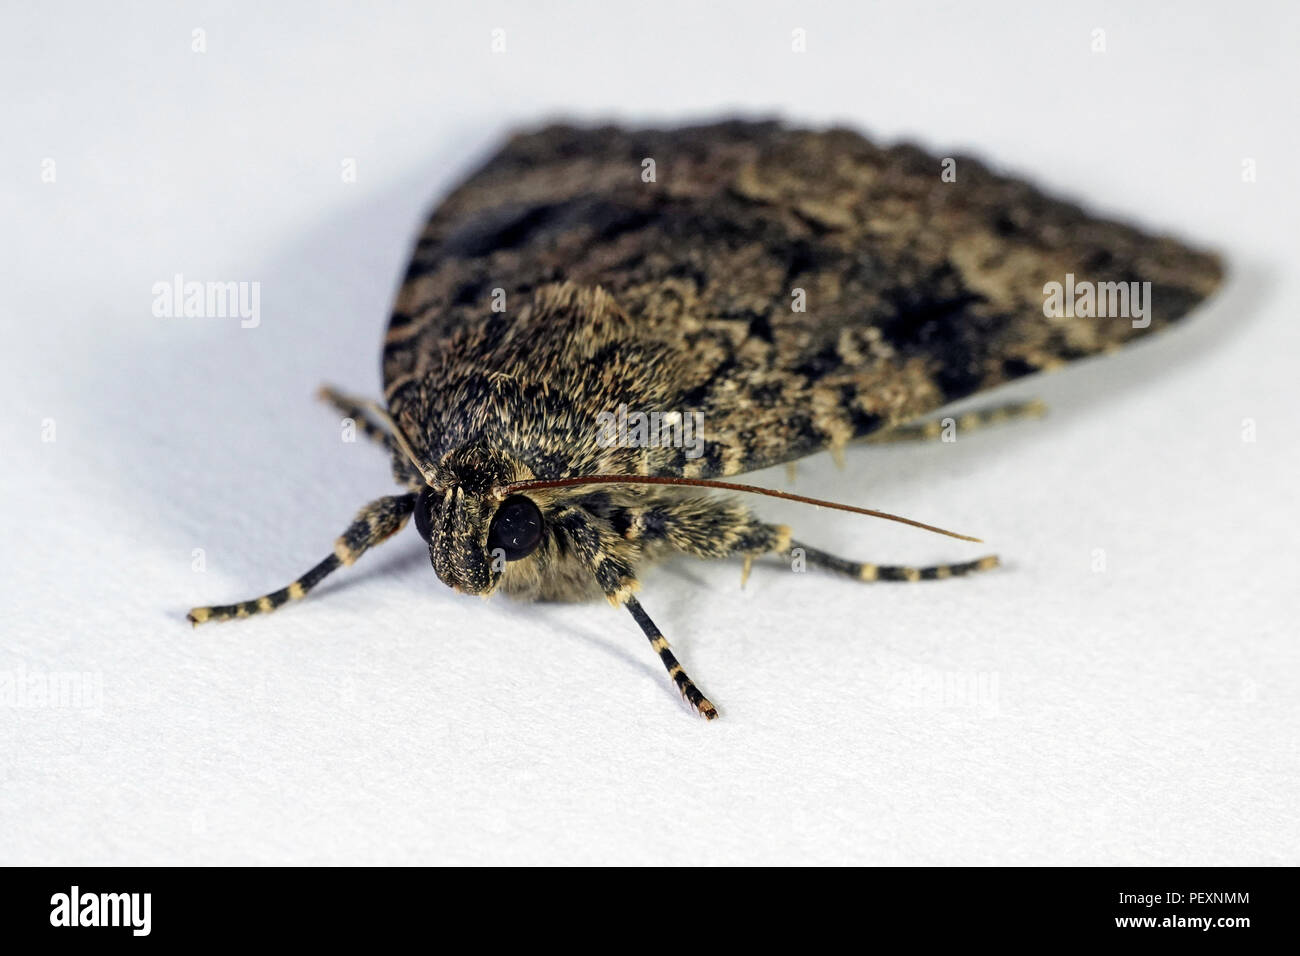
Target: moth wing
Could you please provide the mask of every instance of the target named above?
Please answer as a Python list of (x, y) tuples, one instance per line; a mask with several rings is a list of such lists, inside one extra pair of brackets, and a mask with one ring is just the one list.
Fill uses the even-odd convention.
[[(676, 456), (657, 471), (705, 477), (733, 475), (852, 441), (1008, 381), (1119, 347), (1179, 320), (1218, 286), (1223, 270), (1214, 255), (1086, 212), (966, 157), (936, 157), (910, 145), (879, 147), (849, 130), (795, 131), (774, 123), (733, 122), (672, 130), (554, 127), (518, 136), (434, 211), (422, 234), (390, 323), (384, 368), (390, 403), (420, 377), (422, 362), (460, 328), (492, 321), (493, 295), (516, 304), (549, 283), (564, 281), (608, 291), (646, 339), (670, 344), (681, 356), (664, 412), (700, 412), (705, 438), (702, 456)], [(1102, 318), (1045, 315), (1051, 283), (1083, 282), (1125, 314)]]

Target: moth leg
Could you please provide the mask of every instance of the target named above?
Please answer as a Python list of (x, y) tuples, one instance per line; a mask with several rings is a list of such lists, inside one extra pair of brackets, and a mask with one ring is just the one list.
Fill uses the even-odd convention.
[(593, 573), (599, 586), (613, 604), (625, 606), (639, 625), (682, 695), (704, 718), (711, 720), (718, 716), (716, 709), (686, 673), (670, 649), (666, 639), (632, 594), (637, 585), (631, 561), (640, 551), (636, 543), (614, 532), (606, 523), (593, 521), (587, 512), (579, 508), (565, 508), (551, 520), (556, 533), (562, 534), (574, 552)]
[[(964, 433), (995, 425), (1031, 418), (1041, 418), (1046, 412), (1046, 405), (1040, 400), (1009, 403), (1005, 405), (972, 411), (952, 419), (956, 433)], [(870, 444), (882, 444), (918, 440), (932, 440), (944, 436), (943, 418), (924, 422), (903, 424), (868, 435), (863, 442)]]
[(398, 484), (416, 488), (422, 487), (424, 480), (385, 425), (377, 422), (364, 401), (344, 394), (325, 384), (319, 390), (318, 397), (327, 402), (346, 417), (353, 420), (364, 435), (385, 448), (391, 454), (394, 477)]
[(770, 524), (758, 518), (743, 505), (713, 498), (683, 498), (652, 503), (637, 513), (629, 524), (628, 537), (647, 545), (662, 544), (678, 552), (703, 559), (743, 556), (742, 588), (747, 581), (754, 558), (767, 554), (787, 550), (790, 544), (790, 530), (787, 526)]
[(990, 570), (999, 566), (1000, 562), (996, 555), (989, 555), (967, 562), (921, 567), (883, 565), (854, 561), (830, 554), (797, 542), (791, 542), (786, 552), (787, 557), (795, 556), (794, 552), (800, 552), (803, 559), (809, 564), (827, 569), (865, 582), (884, 581), (906, 581), (937, 580), (961, 576), (974, 572)]
[(718, 713), (713, 704), (709, 701), (685, 672), (670, 649), (668, 642), (635, 598), (629, 595), (625, 598), (623, 603), (641, 628), (660, 658), (681, 694), (696, 710), (704, 719), (711, 720), (718, 718)]
[(323, 385), (318, 392), (318, 397), (331, 405), (346, 417), (355, 421), (360, 431), (368, 438), (383, 446), (395, 455), (400, 455), (401, 451), (394, 438), (388, 433), (387, 428), (376, 421), (371, 414), (364, 401), (344, 394), (328, 385)]
[(998, 557), (990, 555), (968, 562), (922, 567), (883, 565), (851, 561), (793, 541), (789, 527), (764, 522), (742, 506), (710, 499), (689, 498), (648, 507), (631, 526), (644, 542), (662, 541), (681, 552), (702, 558), (743, 557), (742, 586), (747, 579), (753, 560), (767, 554), (791, 555), (797, 548), (806, 562), (865, 581), (906, 581), (943, 579), (991, 569), (998, 565)]
[(786, 526), (770, 524), (758, 518), (745, 506), (728, 500), (706, 497), (690, 497), (651, 503), (634, 515), (629, 524), (627, 537), (644, 545), (661, 543), (676, 551), (703, 559), (715, 559), (741, 555), (758, 556), (789, 547), (790, 531)]
[(301, 599), (324, 578), (341, 566), (351, 565), (368, 549), (380, 543), (402, 528), (413, 511), (417, 495), (411, 493), (380, 498), (364, 507), (345, 531), (335, 542), (333, 553), (299, 578), (285, 587), (258, 598), (230, 605), (193, 608), (186, 616), (194, 626), (209, 621), (220, 621), (270, 612), (292, 600)]

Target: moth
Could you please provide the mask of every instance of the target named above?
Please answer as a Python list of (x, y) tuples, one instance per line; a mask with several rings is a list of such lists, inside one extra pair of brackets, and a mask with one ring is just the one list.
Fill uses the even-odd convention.
[[(821, 552), (717, 489), (783, 494), (724, 479), (851, 443), (926, 438), (938, 428), (926, 416), (976, 392), (1120, 347), (1179, 320), (1218, 286), (1223, 271), (1215, 255), (1086, 212), (968, 158), (939, 158), (910, 145), (878, 146), (848, 129), (802, 130), (771, 122), (729, 122), (672, 129), (579, 128), (560, 124), (517, 135), (435, 209), (419, 235), (382, 345), (383, 406), (324, 389), (322, 397), (388, 451), (399, 492), (366, 504), (323, 561), (288, 586), (251, 601), (191, 610), (193, 624), (267, 612), (306, 595), (320, 581), (414, 521), (439, 579), (457, 592), (563, 602), (602, 596), (631, 614), (688, 704), (709, 720), (718, 712), (685, 672), (636, 596), (639, 568), (673, 555), (751, 560), (801, 551), (806, 562), (863, 581), (914, 581), (953, 577), (996, 566), (996, 557), (924, 569), (878, 565)], [(1029, 402), (963, 417), (966, 427), (1036, 413)], [(661, 440), (688, 417), (701, 426), (693, 441)], [(1068, 285), (1071, 295), (1064, 310), (1044, 304)], [(638, 427), (610, 432), (615, 411)], [(1133, 315), (1104, 315), (1117, 302)]]

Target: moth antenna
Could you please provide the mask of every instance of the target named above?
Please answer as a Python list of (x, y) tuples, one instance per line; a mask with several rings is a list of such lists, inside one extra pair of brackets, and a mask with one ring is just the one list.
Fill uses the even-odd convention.
[(396, 422), (387, 412), (375, 402), (370, 400), (362, 400), (361, 404), (387, 425), (398, 444), (413, 466), (417, 469), (430, 485), (434, 485), (434, 472), (427, 464), (416, 455), (401, 429)]
[(983, 542), (980, 538), (954, 532), (894, 514), (762, 487), (723, 481), (665, 476), (597, 475), (554, 479), (535, 479), (516, 482), (504, 487), (503, 494), (508, 495), (528, 490), (565, 487), (587, 484), (627, 484), (691, 486), (757, 494), (894, 521), (935, 533), (970, 542)]

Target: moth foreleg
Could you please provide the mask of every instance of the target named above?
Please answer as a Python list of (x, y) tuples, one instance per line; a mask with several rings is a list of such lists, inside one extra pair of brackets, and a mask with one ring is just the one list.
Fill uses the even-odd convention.
[(564, 508), (550, 520), (555, 532), (563, 536), (572, 552), (591, 573), (600, 589), (614, 605), (620, 604), (637, 586), (633, 563), (640, 555), (640, 545), (617, 534), (606, 522), (595, 520), (582, 508)]
[(364, 401), (344, 394), (328, 385), (322, 385), (318, 392), (318, 397), (332, 406), (347, 418), (352, 419), (364, 435), (395, 454), (401, 452), (396, 442), (384, 427), (372, 417)]
[(786, 553), (787, 557), (842, 574), (864, 582), (885, 581), (895, 581), (906, 582), (944, 579), (992, 569), (1000, 565), (997, 555), (988, 555), (969, 562), (919, 567), (875, 564), (850, 560), (830, 554), (797, 542), (792, 542)]
[(256, 614), (270, 612), (291, 601), (300, 599), (325, 577), (340, 567), (354, 563), (365, 551), (386, 539), (403, 527), (413, 510), (417, 495), (410, 493), (380, 498), (364, 507), (345, 531), (335, 542), (333, 553), (302, 576), (285, 587), (258, 598), (230, 605), (193, 608), (187, 615), (192, 624), (246, 617)]
[(628, 595), (623, 602), (644, 633), (657, 653), (681, 694), (705, 719), (712, 720), (717, 718), (718, 714), (713, 704), (709, 701), (685, 672), (670, 649), (668, 642), (635, 598)]
[(395, 477), (400, 484), (419, 486), (424, 478), (419, 474), (388, 429), (374, 418), (365, 401), (342, 393), (328, 385), (323, 385), (318, 392), (318, 396), (355, 424), (356, 428), (369, 439), (384, 447), (392, 457)]
[(987, 427), (1024, 419), (1042, 417), (1046, 411), (1046, 406), (1042, 401), (1035, 399), (1029, 401), (1013, 402), (1000, 406), (972, 411), (958, 416), (900, 425), (868, 435), (863, 441), (870, 444), (880, 444), (919, 440), (931, 440), (943, 438), (947, 435), (963, 434)]
[(704, 718), (712, 720), (718, 716), (716, 709), (685, 672), (670, 649), (666, 639), (631, 593), (638, 586), (632, 562), (640, 553), (639, 542), (617, 533), (605, 522), (595, 520), (583, 509), (569, 507), (552, 518), (552, 527), (565, 538), (571, 551), (588, 567), (611, 603), (624, 605), (639, 625), (682, 695)]

